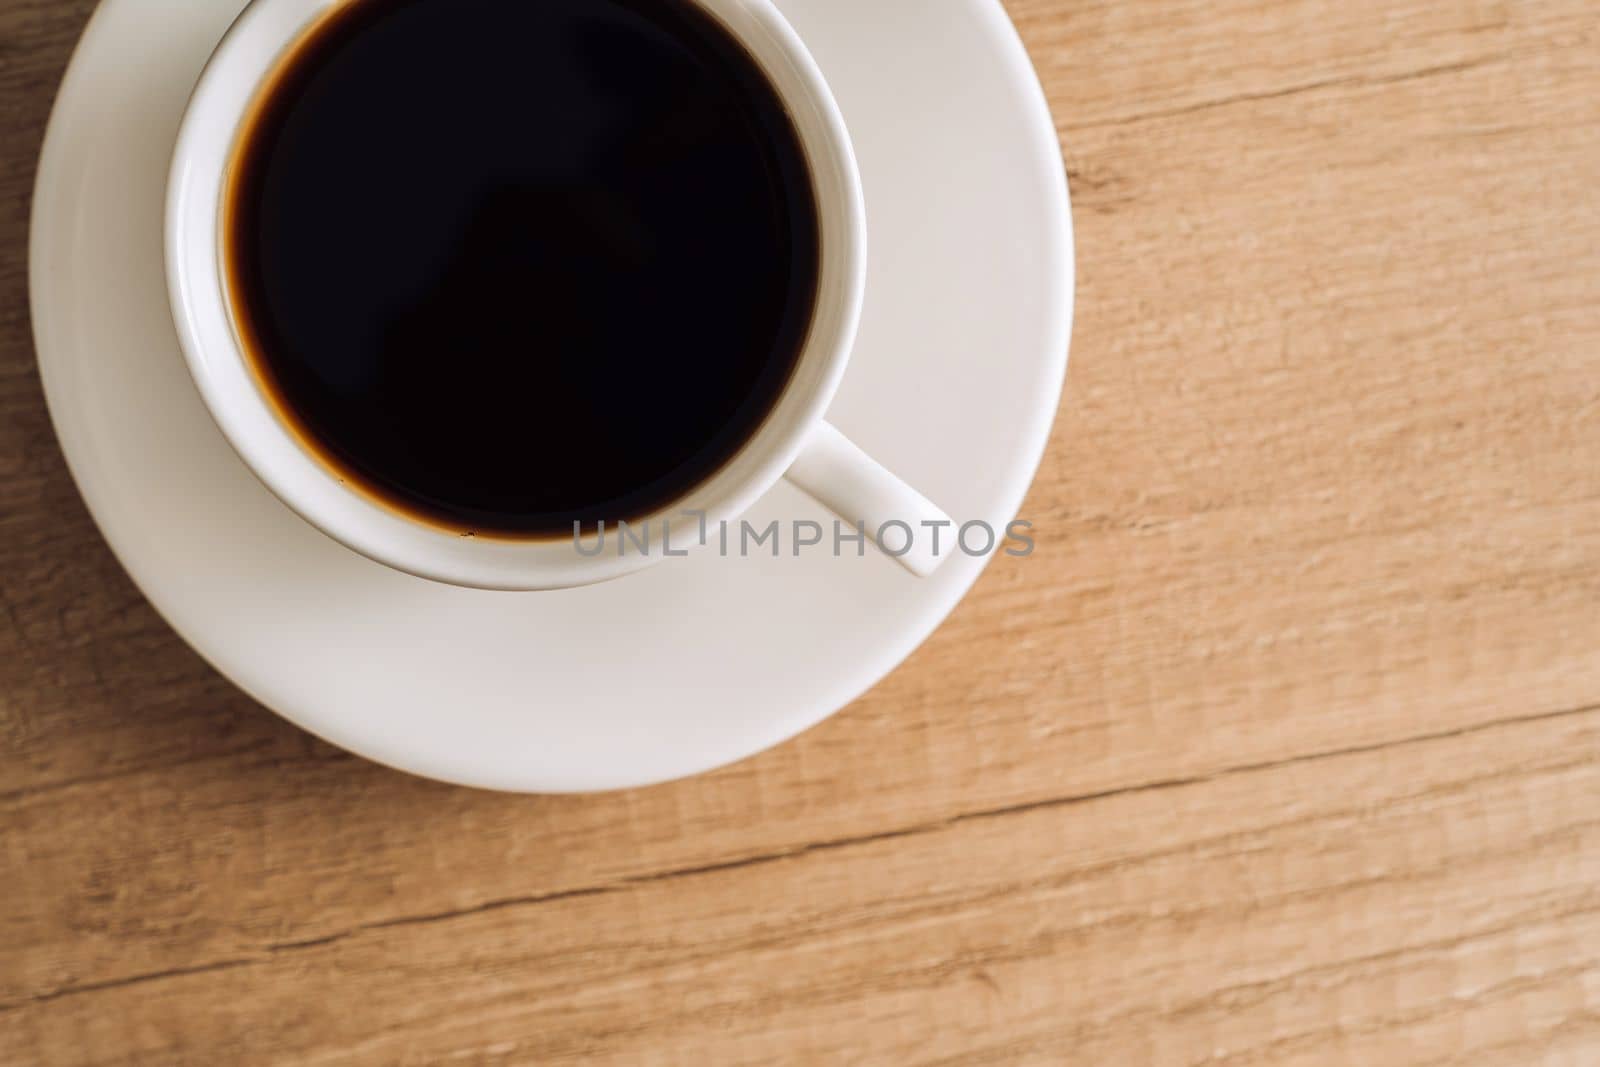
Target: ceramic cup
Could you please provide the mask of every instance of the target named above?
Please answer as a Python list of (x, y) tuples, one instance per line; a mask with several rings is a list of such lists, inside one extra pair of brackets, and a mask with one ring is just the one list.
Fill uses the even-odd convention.
[(261, 481), (293, 510), (331, 537), (367, 557), (414, 575), (461, 586), (508, 590), (563, 589), (621, 577), (683, 552), (700, 546), (702, 534), (737, 519), (785, 476), (837, 514), (851, 535), (859, 524), (871, 540), (894, 524), (881, 547), (917, 575), (929, 575), (940, 561), (922, 524), (949, 522), (944, 513), (861, 451), (824, 419), (850, 358), (863, 299), (867, 235), (861, 182), (843, 117), (812, 56), (770, 0), (694, 0), (728, 29), (760, 64), (790, 110), (809, 162), (819, 209), (821, 233), (820, 291), (810, 334), (788, 387), (758, 430), (720, 471), (648, 520), (629, 524), (651, 532), (648, 551), (633, 541), (592, 554), (594, 537), (532, 540), (469, 537), (440, 530), (398, 513), (346, 484), (303, 446), (279, 418), (247, 362), (234, 324), (221, 256), (222, 197), (240, 128), (254, 98), (298, 41), (348, 0), (253, 0), (231, 26), (202, 73), (181, 124), (169, 181), (165, 229), (166, 268), (173, 313), (184, 354), (201, 395), (227, 440)]

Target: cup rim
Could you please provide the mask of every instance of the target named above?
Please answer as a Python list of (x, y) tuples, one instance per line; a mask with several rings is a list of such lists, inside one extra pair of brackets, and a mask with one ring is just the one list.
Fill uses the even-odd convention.
[[(220, 207), (241, 124), (280, 60), (324, 18), (354, 0), (252, 0), (230, 26), (200, 74), (179, 127), (168, 180), (163, 234), (166, 278), (175, 326), (185, 362), (212, 418), (243, 463), (282, 502), (322, 532), (368, 558), (418, 577), (473, 588), (524, 590), (569, 588), (619, 578), (660, 562), (663, 553), (622, 549), (584, 557), (569, 539), (503, 539), (451, 532), (404, 513), (347, 484), (301, 441), (259, 385), (238, 337), (221, 262)], [(725, 27), (753, 56), (788, 107), (805, 150), (822, 228), (817, 306), (807, 340), (787, 386), (760, 427), (719, 470), (644, 520), (677, 549), (693, 547), (709, 526), (736, 519), (782, 478), (826, 413), (847, 365), (861, 315), (866, 275), (866, 219), (860, 175), (844, 118), (819, 67), (799, 36), (770, 0), (691, 0)]]

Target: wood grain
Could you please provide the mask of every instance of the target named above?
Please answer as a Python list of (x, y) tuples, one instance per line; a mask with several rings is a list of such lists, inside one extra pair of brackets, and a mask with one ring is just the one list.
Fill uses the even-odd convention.
[(247, 701), (191, 654), (134, 591), (88, 521), (48, 428), (25, 316), (25, 220), (36, 152), (55, 85), (90, 3), (0, 0), (0, 888), (0, 1064), (174, 1063), (1569, 1064), (1600, 1063), (1600, 486), (1600, 22), (1587, 0), (1010, 0), (1059, 122), (1078, 215), (1080, 310), (1062, 418), (1026, 510), (1041, 532), (1035, 558), (997, 563), (946, 626), (895, 675), (839, 717), (786, 747), (704, 779), (583, 800), (491, 796), (409, 779), (329, 750)]

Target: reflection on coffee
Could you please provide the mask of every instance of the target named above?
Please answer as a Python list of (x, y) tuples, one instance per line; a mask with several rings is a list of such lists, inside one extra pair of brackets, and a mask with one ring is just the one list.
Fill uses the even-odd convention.
[(224, 230), (229, 295), (244, 344), (260, 382), (302, 442), (347, 481), (407, 513), (455, 531), (528, 537), (571, 536), (574, 523), (637, 518), (672, 504), (723, 466), (758, 429), (793, 374), (817, 301), (820, 238), (815, 195), (798, 135), (778, 95), (746, 50), (712, 18), (686, 0), (353, 0), (319, 23), (278, 67), (243, 126), (231, 169)]

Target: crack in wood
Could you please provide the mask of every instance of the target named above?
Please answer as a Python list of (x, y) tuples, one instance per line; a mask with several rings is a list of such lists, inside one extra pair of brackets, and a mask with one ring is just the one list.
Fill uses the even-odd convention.
[[(1067, 808), (1132, 795), (1171, 790), (1385, 750), (1428, 744), (1499, 730), (1509, 730), (1600, 713), (1600, 703), (1503, 719), (1378, 743), (1345, 747), (1238, 766), (1200, 775), (1179, 777), (963, 813), (936, 821), (801, 845), (772, 852), (633, 876), (602, 884), (486, 901), (469, 907), (379, 920), (308, 939), (270, 943), (258, 954), (53, 989), (0, 1005), (0, 1015), (69, 996), (86, 995), (127, 986), (267, 963), (280, 954), (328, 946), (371, 932), (451, 921), (494, 912), (622, 892), (664, 882), (747, 869), (833, 851), (941, 832), (968, 822), (1006, 818), (1042, 810)], [(1187, 849), (1214, 842), (1188, 842)]]

